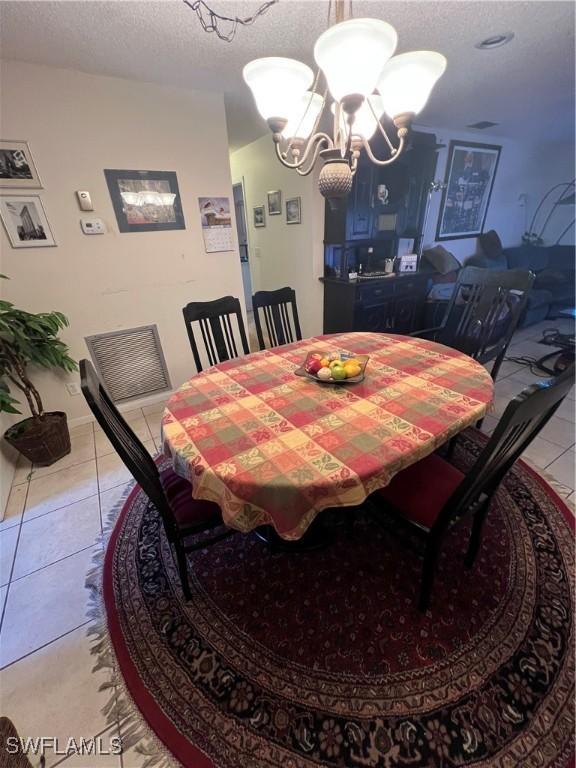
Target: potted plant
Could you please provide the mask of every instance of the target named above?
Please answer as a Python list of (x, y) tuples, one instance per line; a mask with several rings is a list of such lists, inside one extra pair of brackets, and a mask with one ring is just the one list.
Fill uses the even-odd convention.
[(68, 348), (58, 337), (59, 331), (68, 325), (67, 317), (58, 312), (32, 314), (15, 308), (10, 302), (0, 300), (0, 412), (18, 414), (18, 400), (12, 396), (11, 391), (20, 390), (25, 396), (32, 416), (11, 426), (4, 434), (6, 440), (34, 464), (44, 466), (50, 465), (70, 452), (70, 439), (65, 412), (45, 412), (40, 395), (28, 376), (28, 365), (50, 369), (59, 369), (69, 372), (77, 371), (77, 365), (68, 354)]

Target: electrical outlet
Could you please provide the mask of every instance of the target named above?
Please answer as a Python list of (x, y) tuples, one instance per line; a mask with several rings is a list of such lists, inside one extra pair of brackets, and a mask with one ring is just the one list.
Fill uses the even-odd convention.
[(71, 383), (66, 384), (66, 388), (70, 396), (76, 396), (81, 394), (81, 392), (80, 388), (78, 384), (74, 382), (69, 382)]

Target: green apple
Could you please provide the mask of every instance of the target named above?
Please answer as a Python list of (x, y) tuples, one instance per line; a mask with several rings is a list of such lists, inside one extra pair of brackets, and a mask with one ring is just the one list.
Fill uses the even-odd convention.
[(342, 364), (331, 367), (331, 371), (333, 379), (338, 381), (346, 379), (346, 370)]

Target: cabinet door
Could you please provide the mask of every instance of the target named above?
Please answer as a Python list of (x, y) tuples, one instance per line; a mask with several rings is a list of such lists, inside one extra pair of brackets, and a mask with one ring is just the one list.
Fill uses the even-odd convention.
[(373, 194), (372, 184), (373, 176), (372, 167), (361, 165), (358, 169), (355, 175), (348, 205), (347, 226), (347, 235), (348, 239), (367, 239), (371, 237), (373, 212), (372, 208)]
[(404, 297), (395, 299), (395, 310), (393, 323), (395, 332), (409, 334), (414, 328), (414, 320), (418, 303), (421, 299), (413, 297)]

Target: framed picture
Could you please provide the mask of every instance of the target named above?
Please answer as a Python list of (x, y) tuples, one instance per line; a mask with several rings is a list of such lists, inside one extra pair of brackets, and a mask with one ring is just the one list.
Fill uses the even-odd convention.
[(266, 227), (265, 212), (265, 208), (262, 204), (262, 206), (258, 206), (254, 207), (253, 211), (254, 223), (254, 227)]
[(501, 146), (457, 141), (453, 140), (450, 144), (445, 179), (446, 186), (443, 193), (436, 235), (437, 241), (474, 237), (482, 233), (491, 195), (501, 150)]
[(13, 248), (50, 247), (56, 245), (40, 197), (36, 195), (0, 195), (0, 215)]
[(2, 140), (0, 142), (0, 188), (29, 189), (34, 188), (38, 189), (42, 187), (28, 144), (24, 141)]
[(301, 224), (301, 197), (295, 197), (286, 200), (286, 224)]
[(282, 211), (282, 198), (281, 191), (277, 190), (278, 191), (269, 191), (267, 195), (268, 215), (280, 215)]
[(180, 197), (176, 173), (172, 171), (150, 171), (105, 169), (104, 171), (120, 232), (143, 232), (185, 229), (185, 224)]

